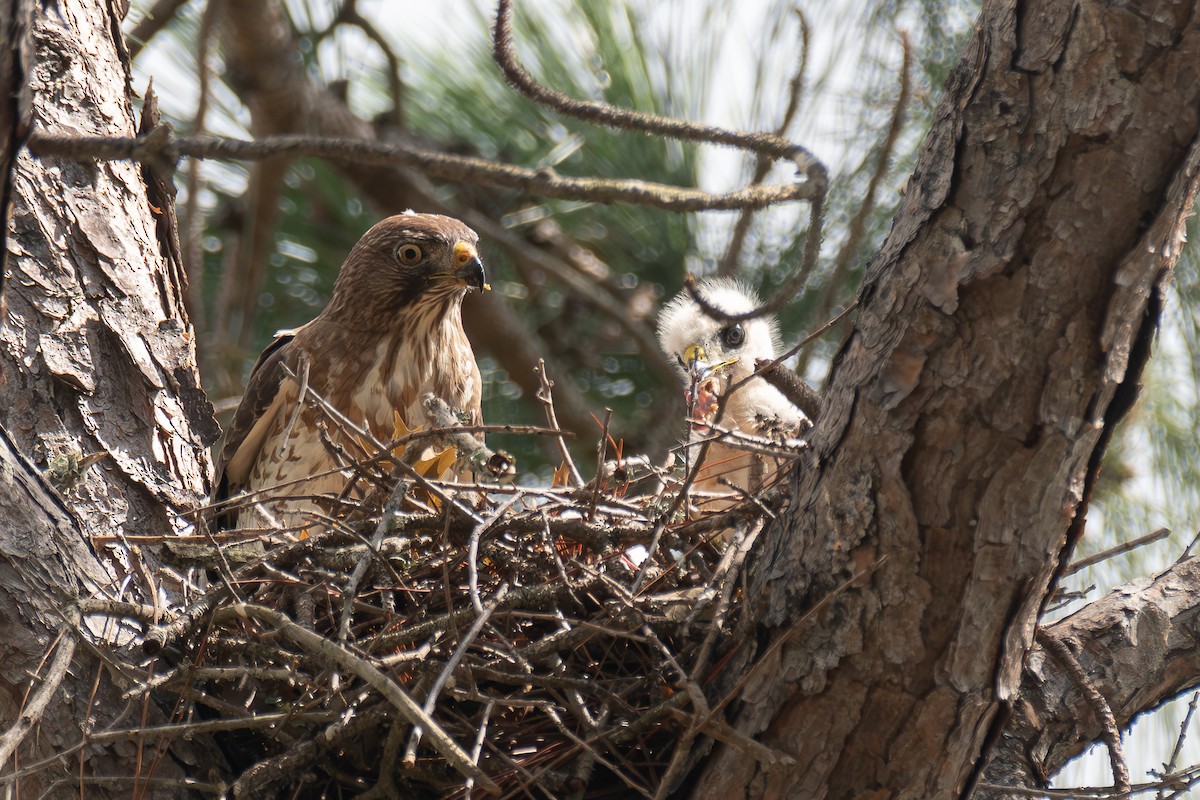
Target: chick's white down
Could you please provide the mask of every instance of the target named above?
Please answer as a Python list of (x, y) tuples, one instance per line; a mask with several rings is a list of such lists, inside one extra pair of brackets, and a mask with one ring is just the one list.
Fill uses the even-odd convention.
[[(697, 394), (723, 396), (728, 387), (752, 375), (756, 359), (774, 359), (780, 350), (777, 321), (771, 316), (760, 316), (734, 323), (708, 316), (685, 289), (670, 301), (660, 313), (658, 328), (660, 346), (676, 366), (687, 393), (692, 419), (710, 423), (715, 404), (707, 406)], [(755, 434), (765, 432), (791, 434), (806, 419), (803, 413), (780, 392), (759, 376), (735, 392), (727, 403), (718, 426)], [(728, 314), (745, 313), (761, 305), (753, 291), (732, 279), (714, 278), (700, 282), (699, 292), (710, 305)], [(697, 376), (689, 357), (702, 352), (709, 368), (728, 362), (732, 362), (712, 372), (700, 387), (692, 386)]]

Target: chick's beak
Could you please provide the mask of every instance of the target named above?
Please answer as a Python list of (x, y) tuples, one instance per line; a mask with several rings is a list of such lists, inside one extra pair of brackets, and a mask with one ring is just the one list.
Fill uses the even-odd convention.
[(490, 286), (487, 282), (483, 264), (474, 246), (461, 240), (455, 245), (454, 252), (455, 278), (461, 281), (470, 288), (479, 291), (485, 291), (490, 290)]
[(684, 364), (693, 380), (702, 379), (710, 368), (708, 362), (707, 355), (703, 347), (697, 344), (691, 344), (683, 351), (683, 358)]

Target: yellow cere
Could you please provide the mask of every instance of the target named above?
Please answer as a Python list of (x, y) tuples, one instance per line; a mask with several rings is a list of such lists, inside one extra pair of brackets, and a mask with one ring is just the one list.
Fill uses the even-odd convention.
[(470, 244), (464, 241), (460, 241), (455, 244), (454, 251), (454, 258), (457, 265), (462, 265), (477, 257), (477, 250)]

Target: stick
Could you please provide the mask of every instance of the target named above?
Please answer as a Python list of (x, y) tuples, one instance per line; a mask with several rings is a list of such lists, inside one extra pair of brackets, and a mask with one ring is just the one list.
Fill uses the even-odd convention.
[(1116, 790), (1121, 793), (1129, 793), (1131, 786), (1130, 773), (1121, 744), (1120, 732), (1111, 709), (1106, 699), (1090, 681), (1079, 661), (1064, 641), (1044, 629), (1038, 629), (1037, 640), (1055, 660), (1059, 662), (1081, 691), (1099, 719), (1103, 737), (1107, 745)]
[(425, 729), (433, 746), (451, 766), (465, 776), (474, 777), (482, 788), (494, 794), (500, 794), (499, 787), (473, 763), (465, 751), (410, 697), (402, 688), (367, 661), (336, 643), (298, 625), (279, 612), (256, 604), (238, 603), (217, 612), (216, 618), (224, 622), (235, 618), (252, 618), (268, 624), (289, 639), (314, 654), (324, 656), (346, 671), (355, 675), (377, 691), (390, 702), (404, 719)]
[(1131, 551), (1139, 547), (1153, 543), (1171, 535), (1170, 529), (1164, 527), (1150, 533), (1079, 560), (1071, 564), (1063, 574), (1063, 577), (1072, 575), (1085, 568)]
[(30, 698), (16, 721), (0, 739), (0, 766), (6, 763), (20, 744), (41, 719), (50, 701), (66, 676), (76, 648), (77, 641), (73, 633), (65, 631), (60, 636), (54, 657), (41, 684)]
[[(554, 382), (549, 379), (546, 372), (544, 359), (538, 358), (538, 365), (533, 369), (539, 378), (540, 388), (536, 395), (536, 399), (543, 405), (549, 427), (556, 430), (560, 428), (553, 403), (552, 390)], [(560, 436), (556, 439), (561, 459), (569, 470), (573, 487), (583, 486), (584, 482), (580, 473), (571, 455), (564, 438)]]

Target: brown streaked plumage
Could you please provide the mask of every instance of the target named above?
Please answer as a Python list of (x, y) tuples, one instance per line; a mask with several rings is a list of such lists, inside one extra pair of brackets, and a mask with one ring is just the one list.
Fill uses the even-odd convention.
[[(218, 451), (214, 501), (224, 500), (244, 491), (263, 491), (273, 499), (264, 507), (282, 526), (307, 525), (317, 504), (299, 498), (337, 494), (346, 486), (346, 476), (336, 471), (337, 461), (322, 437), (321, 423), (328, 415), (311, 401), (299, 404), (300, 384), (306, 374), (308, 386), (354, 423), (367, 427), (381, 442), (393, 438), (396, 412), (410, 428), (426, 424), (420, 396), (431, 391), (476, 424), (481, 424), (481, 376), (461, 321), (461, 302), (467, 291), (486, 288), (475, 232), (454, 218), (409, 212), (382, 220), (363, 235), (342, 264), (329, 304), (315, 319), (296, 330), (279, 335), (260, 356), (251, 373), (247, 387)], [(238, 527), (262, 527), (264, 516), (253, 517), (248, 509), (239, 514)], [(357, 443), (337, 441), (353, 456), (362, 453)], [(324, 425), (324, 436), (337, 438), (337, 425)]]

